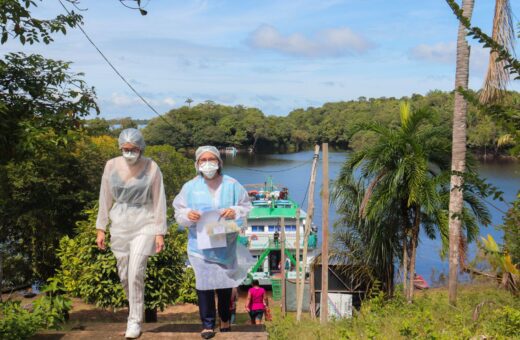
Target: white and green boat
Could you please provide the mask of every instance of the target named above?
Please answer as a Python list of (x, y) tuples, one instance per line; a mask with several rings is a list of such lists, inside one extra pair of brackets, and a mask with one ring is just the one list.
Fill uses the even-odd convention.
[[(286, 279), (296, 279), (296, 236), (298, 203), (291, 199), (287, 188), (272, 184), (270, 177), (266, 183), (245, 185), (252, 203), (253, 207), (248, 216), (243, 233), (239, 237), (239, 242), (247, 246), (256, 261), (255, 265), (250, 269), (250, 274), (243, 284), (250, 284), (251, 280), (257, 279), (261, 285), (268, 286), (272, 285), (273, 281), (278, 281), (281, 277), (281, 266), (284, 265), (286, 269)], [(312, 224), (308, 242), (307, 264), (311, 263), (317, 252), (317, 229)], [(300, 258), (298, 262), (302, 263), (306, 212), (300, 209)], [(286, 264), (281, 263), (281, 231), (282, 219), (285, 226), (285, 244)]]

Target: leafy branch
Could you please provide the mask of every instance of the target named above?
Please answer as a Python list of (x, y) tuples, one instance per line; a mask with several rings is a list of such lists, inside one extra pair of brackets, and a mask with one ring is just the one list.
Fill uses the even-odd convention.
[(505, 61), (505, 67), (512, 75), (516, 74), (515, 79), (520, 79), (520, 61), (513, 56), (505, 47), (497, 42), (491, 37), (485, 33), (478, 27), (472, 27), (469, 19), (463, 15), (463, 12), (459, 5), (453, 0), (446, 0), (447, 3), (460, 22), (468, 31), (468, 35), (482, 43), (485, 48), (489, 48), (498, 54), (497, 61)]

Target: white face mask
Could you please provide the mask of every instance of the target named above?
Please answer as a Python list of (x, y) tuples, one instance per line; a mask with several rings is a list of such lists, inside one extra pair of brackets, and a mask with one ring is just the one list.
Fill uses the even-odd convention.
[(199, 170), (206, 178), (211, 179), (214, 177), (217, 172), (219, 168), (218, 163), (210, 162), (205, 162), (199, 166)]
[(140, 153), (139, 152), (127, 151), (122, 151), (122, 155), (128, 164), (132, 165), (136, 163), (139, 158)]

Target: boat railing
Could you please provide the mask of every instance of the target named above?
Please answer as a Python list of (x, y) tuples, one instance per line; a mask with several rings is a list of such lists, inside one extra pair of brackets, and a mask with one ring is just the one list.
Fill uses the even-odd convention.
[[(239, 242), (245, 245), (252, 250), (258, 250), (270, 248), (273, 249), (281, 249), (281, 241), (280, 237), (276, 238), (272, 235), (260, 235), (254, 234), (249, 236), (245, 235), (239, 235)], [(286, 235), (285, 247), (289, 249), (295, 249), (297, 246), (296, 240), (296, 236), (291, 234), (292, 235)], [(308, 246), (310, 248), (315, 248), (317, 244), (317, 235), (313, 233), (309, 235)], [(303, 235), (301, 235), (300, 240), (300, 248), (303, 248), (304, 242)]]

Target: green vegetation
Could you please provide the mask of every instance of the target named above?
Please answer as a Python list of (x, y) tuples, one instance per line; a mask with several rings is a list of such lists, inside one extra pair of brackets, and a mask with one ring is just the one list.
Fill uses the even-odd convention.
[[(219, 146), (234, 146), (242, 149), (253, 147), (259, 152), (286, 151), (295, 151), (312, 146), (316, 143), (328, 142), (333, 147), (344, 149), (350, 148), (357, 149), (373, 140), (373, 133), (366, 131), (350, 137), (349, 132), (353, 125), (376, 121), (390, 127), (399, 125), (398, 107), (401, 100), (409, 101), (412, 108), (428, 108), (436, 117), (438, 126), (442, 128), (449, 134), (451, 130), (451, 119), (453, 104), (453, 93), (432, 91), (424, 96), (415, 94), (410, 97), (396, 98), (361, 98), (345, 102), (327, 103), (317, 108), (297, 109), (291, 112), (285, 117), (267, 116), (257, 109), (240, 106), (230, 107), (209, 102), (190, 107), (186, 106), (172, 110), (164, 115), (164, 119), (157, 118), (151, 119), (143, 132), (147, 140), (152, 144), (169, 144), (177, 148), (194, 147), (205, 144), (211, 144)], [(506, 124), (501, 124), (495, 119), (490, 119), (488, 111), (477, 103), (470, 105), (468, 120), (468, 131), (469, 147), (478, 153), (489, 157), (508, 153), (515, 146), (511, 143), (498, 143), (501, 136), (515, 133), (506, 119), (515, 119), (520, 109), (520, 94), (512, 91), (503, 102), (494, 106), (495, 116), (500, 114)]]
[[(449, 193), (450, 143), (449, 135), (429, 109), (412, 110), (407, 103), (401, 106), (399, 126), (389, 127), (379, 123), (370, 123), (355, 125), (351, 132), (372, 131), (375, 140), (358, 151), (353, 153), (345, 163), (334, 185), (333, 198), (337, 204), (341, 218), (336, 224), (336, 256), (356, 262), (367, 272), (372, 272), (373, 280), (381, 281), (384, 292), (391, 294), (393, 290), (395, 260), (400, 258), (404, 271), (404, 279), (409, 281), (407, 295), (408, 301), (413, 299), (413, 274), (415, 270), (416, 249), (419, 241), (419, 233), (422, 228), (430, 239), (440, 235), (445, 247), (448, 234), (447, 214)], [(486, 194), (476, 186), (472, 185), (472, 179), (477, 175), (471, 172), (473, 176), (465, 181), (465, 207), (462, 214), (463, 228), (467, 235), (461, 239), (470, 243), (478, 234), (478, 222), (485, 225), (490, 224), (490, 215), (480, 198)], [(410, 274), (409, 280), (406, 274), (409, 268)]]
[(70, 73), (68, 63), (50, 60), (38, 55), (19, 54), (8, 54), (0, 62), (0, 108), (2, 135), (0, 139), (0, 179), (3, 184), (0, 188), (0, 205), (2, 209), (0, 216), (0, 255), (8, 253), (5, 276), (9, 278), (7, 284), (12, 285), (49, 277), (56, 265), (53, 253), (60, 236), (72, 232), (72, 226), (80, 218), (82, 209), (96, 198), (99, 179), (96, 169), (102, 168), (102, 155), (80, 129), (80, 120), (92, 110), (97, 110), (93, 90), (82, 81), (81, 74)]
[(355, 310), (353, 318), (349, 319), (333, 321), (324, 326), (319, 324), (319, 320), (315, 321), (308, 319), (300, 323), (295, 322), (295, 315), (289, 314), (284, 320), (276, 308), (273, 321), (266, 325), (271, 339), (323, 339), (446, 339), (492, 338), (499, 339), (511, 339), (520, 338), (518, 332), (520, 328), (520, 300), (514, 298), (506, 291), (500, 290), (488, 283), (484, 284), (460, 285), (457, 307), (450, 306), (447, 302), (447, 289), (433, 289), (428, 291), (420, 292), (412, 304), (408, 304), (403, 296), (398, 295), (388, 301), (380, 294), (365, 302), (359, 311)]
[[(77, 223), (77, 235), (73, 238), (66, 236), (61, 239), (57, 253), (60, 263), (57, 274), (51, 281), (63, 287), (64, 291), (72, 296), (80, 298), (88, 303), (92, 303), (104, 308), (120, 308), (127, 305), (125, 294), (117, 273), (116, 260), (113, 254), (109, 249), (110, 243), (106, 252), (98, 249), (95, 243), (96, 236), (95, 225), (97, 210), (86, 210), (88, 219)], [(170, 227), (165, 239), (165, 250), (149, 259), (146, 273), (145, 304), (147, 309), (158, 309), (162, 310), (168, 305), (180, 301), (189, 301), (195, 292), (185, 288), (186, 285), (194, 288), (194, 276), (185, 269), (187, 236), (185, 232), (177, 230), (177, 224)], [(107, 232), (107, 241), (109, 238), (109, 232)]]
[(0, 339), (21, 340), (27, 339), (36, 333), (39, 329), (46, 328), (58, 329), (68, 318), (68, 313), (72, 306), (70, 299), (62, 294), (63, 290), (54, 282), (43, 288), (44, 295), (35, 300), (32, 304), (31, 309), (27, 309), (26, 306), (22, 306), (19, 301), (9, 301), (4, 303), (0, 303)]

